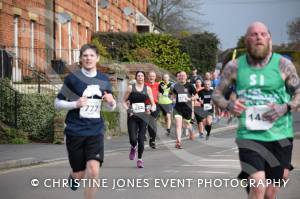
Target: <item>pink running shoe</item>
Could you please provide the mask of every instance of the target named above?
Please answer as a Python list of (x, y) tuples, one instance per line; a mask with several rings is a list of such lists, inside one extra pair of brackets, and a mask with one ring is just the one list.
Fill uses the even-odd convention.
[(144, 168), (144, 162), (143, 161), (139, 159), (137, 162), (137, 168)]
[(129, 159), (131, 160), (134, 160), (136, 155), (136, 147), (131, 147), (129, 155)]

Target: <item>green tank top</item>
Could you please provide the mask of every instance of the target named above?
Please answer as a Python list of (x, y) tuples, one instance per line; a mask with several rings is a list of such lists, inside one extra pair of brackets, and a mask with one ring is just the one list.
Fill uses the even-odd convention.
[[(255, 68), (249, 65), (245, 54), (238, 58), (238, 66), (236, 86), (238, 98), (246, 100), (247, 111), (244, 111), (239, 119), (239, 126), (237, 132), (237, 139), (246, 139), (270, 142), (287, 138), (293, 138), (293, 125), (291, 113), (288, 113), (279, 118), (272, 124), (268, 123), (267, 126), (262, 119), (261, 115), (267, 111), (257, 107), (266, 107), (265, 105), (272, 103), (281, 104), (289, 102), (291, 98), (287, 91), (279, 69), (280, 55), (274, 53), (271, 58), (268, 64), (262, 68)], [(268, 127), (269, 125), (273, 126)]]

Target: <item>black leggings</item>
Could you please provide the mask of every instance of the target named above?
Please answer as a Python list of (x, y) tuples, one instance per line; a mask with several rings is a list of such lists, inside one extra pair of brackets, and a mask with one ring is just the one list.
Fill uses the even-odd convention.
[(134, 115), (132, 116), (128, 116), (127, 124), (129, 137), (129, 140), (132, 147), (136, 147), (136, 146), (138, 142), (138, 158), (141, 159), (143, 154), (144, 148), (144, 141), (148, 116), (148, 115), (144, 115), (138, 116)]

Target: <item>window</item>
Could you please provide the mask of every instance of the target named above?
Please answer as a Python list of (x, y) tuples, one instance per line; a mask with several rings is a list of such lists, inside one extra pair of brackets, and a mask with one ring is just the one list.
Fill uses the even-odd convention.
[(34, 45), (35, 33), (34, 35), (35, 31), (35, 22), (31, 20), (30, 23), (30, 66), (33, 67), (34, 67), (35, 62), (33, 61), (35, 60), (34, 53)]

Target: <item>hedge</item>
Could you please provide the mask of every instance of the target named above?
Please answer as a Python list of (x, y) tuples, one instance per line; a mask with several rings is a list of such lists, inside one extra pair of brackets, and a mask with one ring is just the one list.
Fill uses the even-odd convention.
[[(47, 142), (51, 141), (53, 134), (53, 120), (55, 112), (54, 107), (54, 96), (42, 94), (23, 94), (17, 93), (17, 103), (10, 103), (15, 101), (14, 97), (11, 92), (11, 88), (9, 80), (0, 80), (1, 82), (2, 98), (1, 96), (2, 103), (1, 105), (5, 107), (11, 104), (10, 108), (3, 108), (4, 114), (3, 112), (4, 117), (1, 117), (1, 121), (5, 123), (11, 125), (13, 117), (9, 117), (14, 115), (14, 110), (17, 110), (17, 128), (19, 130), (14, 132), (18, 133), (22, 133), (22, 131), (26, 132), (30, 140), (38, 141)], [(11, 134), (15, 131), (10, 131), (10, 135)], [(13, 135), (9, 136), (13, 138)]]
[(137, 34), (131, 33), (111, 33), (99, 32), (95, 34), (94, 34), (92, 39), (93, 43), (97, 40), (101, 43), (100, 44), (104, 46), (106, 50), (110, 55), (110, 56), (113, 60), (117, 60), (122, 62), (126, 62), (129, 61), (128, 56), (130, 57), (130, 51), (136, 48), (136, 40)]
[(20, 98), (20, 103), (19, 107), (18, 118), (19, 128), (28, 133), (30, 140), (42, 142), (52, 142), (53, 136), (53, 121), (55, 114), (54, 102), (55, 96), (48, 95), (35, 93), (36, 94), (22, 94)]
[(144, 34), (132, 33), (97, 33), (93, 35), (93, 41), (99, 41), (100, 44), (104, 46), (113, 59), (123, 62), (149, 62), (155, 64), (160, 67), (174, 73), (180, 70), (190, 71), (192, 65), (196, 67), (201, 71), (205, 72), (208, 68), (216, 66), (216, 57), (219, 41), (214, 34), (205, 32), (206, 33), (194, 34), (185, 34), (179, 38), (168, 34), (152, 34), (148, 33)]
[(197, 68), (200, 73), (204, 73), (205, 72), (214, 70), (216, 65), (216, 57), (218, 49), (219, 41), (216, 35), (212, 33), (204, 32), (205, 33), (193, 34), (185, 36), (179, 38), (181, 45), (181, 51), (186, 53), (189, 55), (192, 65)]
[(170, 71), (174, 73), (181, 70), (188, 72), (190, 71), (190, 65), (191, 65), (189, 56), (185, 53), (180, 51), (180, 41), (174, 37), (170, 35), (166, 34), (140, 34), (137, 38), (137, 47), (142, 48), (148, 48), (153, 54), (152, 62), (158, 66), (162, 68)]
[(113, 59), (123, 62), (147, 62), (153, 63), (162, 68), (170, 71), (175, 73), (179, 70), (183, 70), (190, 71), (190, 63), (189, 56), (185, 53), (180, 52), (180, 44), (179, 40), (174, 37), (170, 35), (164, 34), (148, 34), (126, 33), (98, 33), (93, 35), (93, 40), (97, 39), (107, 50), (110, 54)]

